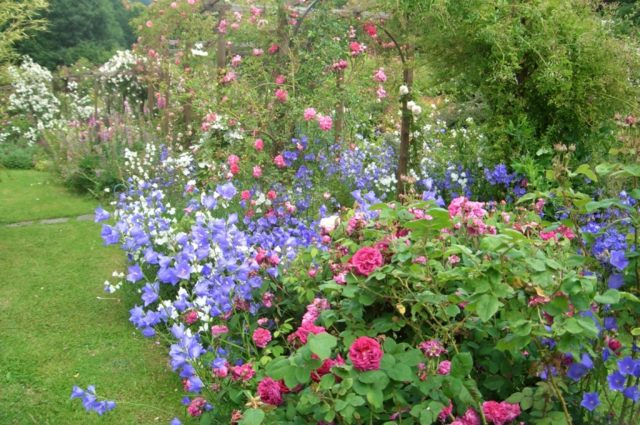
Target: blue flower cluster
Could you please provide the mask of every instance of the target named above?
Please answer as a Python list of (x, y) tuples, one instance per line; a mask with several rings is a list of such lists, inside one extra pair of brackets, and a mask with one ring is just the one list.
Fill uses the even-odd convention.
[(76, 386), (73, 387), (71, 395), (71, 399), (81, 399), (84, 407), (88, 412), (92, 411), (101, 416), (105, 413), (111, 411), (116, 407), (116, 402), (109, 400), (99, 400), (96, 394), (94, 385), (89, 385), (86, 390)]

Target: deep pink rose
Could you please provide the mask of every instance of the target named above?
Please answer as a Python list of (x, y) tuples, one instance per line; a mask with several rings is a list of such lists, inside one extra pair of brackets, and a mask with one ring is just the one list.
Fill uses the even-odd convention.
[(383, 356), (383, 352), (380, 345), (377, 340), (369, 337), (358, 337), (352, 344), (349, 350), (349, 357), (355, 368), (360, 371), (379, 370), (381, 360)]
[(272, 337), (270, 330), (258, 327), (254, 332), (252, 338), (257, 347), (262, 348), (266, 347), (267, 344), (271, 341)]
[(283, 402), (280, 384), (272, 379), (273, 378), (266, 377), (259, 383), (257, 388), (258, 394), (262, 402), (273, 405), (278, 406)]
[(373, 247), (363, 247), (355, 253), (351, 259), (351, 263), (355, 268), (356, 272), (361, 275), (367, 276), (382, 265), (384, 262), (383, 256), (379, 250)]
[(494, 425), (504, 425), (514, 420), (519, 416), (521, 412), (519, 404), (514, 404), (506, 402), (487, 401), (487, 402), (482, 403), (482, 410), (487, 420)]
[(322, 377), (330, 373), (332, 367), (337, 366), (344, 365), (345, 363), (342, 357), (339, 355), (334, 359), (329, 358), (324, 360), (321, 366), (316, 370), (311, 372), (311, 377), (314, 382), (319, 382)]
[(234, 366), (230, 367), (232, 375), (231, 379), (234, 381), (240, 381), (238, 380), (246, 381), (250, 380), (255, 374), (254, 370), (251, 363), (245, 363), (240, 366)]

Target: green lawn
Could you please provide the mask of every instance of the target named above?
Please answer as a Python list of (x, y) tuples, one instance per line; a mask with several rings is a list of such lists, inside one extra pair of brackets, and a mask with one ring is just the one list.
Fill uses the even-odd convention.
[[(117, 248), (103, 248), (99, 235), (99, 224), (72, 220), (67, 223), (46, 225), (38, 224), (13, 228), (0, 225), (0, 424), (72, 425), (77, 424), (168, 424), (180, 405), (179, 380), (168, 368), (166, 348), (140, 336), (128, 321), (128, 311), (133, 301), (133, 294), (119, 293), (110, 296), (102, 291), (102, 283), (111, 277), (112, 270), (123, 270), (123, 255)], [(98, 393), (118, 402), (116, 409), (100, 418), (94, 413), (86, 413), (78, 400), (68, 400), (73, 384), (84, 387), (95, 383)], [(53, 185), (48, 189), (58, 197), (53, 213), (42, 207), (38, 208), (38, 216), (59, 216), (66, 202), (75, 207), (74, 214), (90, 211), (93, 205), (87, 201), (79, 201)], [(34, 209), (29, 208), (30, 202), (13, 193), (10, 201), (26, 207), (25, 216), (14, 213), (11, 220), (20, 221), (33, 217)], [(46, 176), (29, 173), (25, 175), (33, 180), (48, 181)], [(2, 197), (2, 211), (12, 210)], [(97, 297), (112, 298), (101, 301)], [(33, 192), (25, 190), (29, 197)]]
[(71, 195), (64, 188), (59, 185), (51, 174), (30, 170), (0, 170), (0, 223), (8, 223), (52, 218), (77, 216), (93, 212), (96, 204), (91, 198), (84, 196)]

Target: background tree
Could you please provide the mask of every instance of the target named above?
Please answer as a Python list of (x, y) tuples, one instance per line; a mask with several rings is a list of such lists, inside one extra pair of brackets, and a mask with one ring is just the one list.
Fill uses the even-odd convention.
[(452, 2), (441, 0), (427, 0), (423, 25), (415, 29), (420, 33), (427, 61), (442, 89), (453, 95), (459, 106), (461, 102), (474, 103), (482, 113), (478, 114), (488, 124), (496, 157), (508, 158), (518, 154), (531, 153), (560, 141), (577, 144), (580, 152), (587, 154), (606, 148), (604, 125), (617, 112), (628, 112), (637, 109), (634, 65), (637, 60), (635, 42), (617, 32), (615, 14), (599, 3), (586, 0), (552, 0), (487, 2), (483, 0)]
[(95, 63), (105, 62), (114, 51), (120, 48), (127, 48), (135, 39), (128, 22), (137, 9), (133, 7), (126, 8), (121, 0), (52, 0), (49, 9), (40, 16), (48, 21), (47, 29), (34, 38), (21, 42), (18, 47), (20, 53), (29, 55), (37, 62), (52, 69), (59, 65), (69, 65), (84, 57)]
[(16, 0), (0, 0), (0, 66), (4, 65), (15, 53), (13, 48), (16, 43), (24, 39), (33, 32), (43, 28), (44, 21), (38, 17), (39, 13), (46, 8), (47, 4), (46, 0), (34, 0), (27, 2), (23, 2)]

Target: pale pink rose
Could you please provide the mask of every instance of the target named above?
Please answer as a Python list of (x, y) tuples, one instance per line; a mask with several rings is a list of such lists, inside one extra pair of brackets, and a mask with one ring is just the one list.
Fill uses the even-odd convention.
[(253, 169), (253, 177), (256, 178), (260, 178), (262, 175), (262, 170), (260, 166), (254, 166)]
[(311, 108), (306, 108), (304, 111), (304, 120), (307, 121), (313, 120), (316, 116), (316, 111), (314, 108), (310, 107)]
[(333, 125), (333, 121), (331, 117), (319, 114), (318, 114), (316, 118), (319, 125), (320, 130), (325, 131), (330, 131)]
[(262, 139), (258, 138), (260, 139), (256, 139), (254, 143), (254, 148), (259, 151), (262, 151), (264, 147), (264, 143)]

